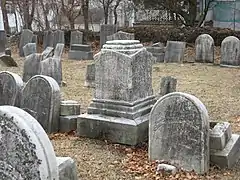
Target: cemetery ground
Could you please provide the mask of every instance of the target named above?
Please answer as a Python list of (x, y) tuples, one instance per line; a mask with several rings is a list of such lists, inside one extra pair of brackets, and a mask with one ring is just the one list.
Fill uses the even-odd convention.
[[(49, 135), (54, 147), (57, 156), (68, 156), (73, 158), (76, 162), (81, 180), (115, 180), (126, 179), (130, 180), (139, 179), (240, 179), (239, 163), (231, 170), (221, 170), (217, 167), (211, 167), (209, 174), (202, 176), (198, 176), (193, 173), (189, 173), (181, 172), (174, 175), (156, 174), (156, 164), (148, 162), (147, 158), (147, 143), (143, 143), (137, 147), (132, 147), (115, 144), (102, 140), (96, 140), (74, 136), (74, 131), (67, 134), (53, 134)], [(206, 106), (211, 120), (218, 121), (226, 121), (230, 122), (235, 133), (240, 133), (240, 117), (239, 106), (240, 84), (240, 69), (234, 68), (222, 68), (216, 65), (193, 63), (175, 64), (170, 64), (158, 63), (153, 66), (153, 82), (154, 94), (158, 93), (160, 86), (161, 77), (166, 76), (172, 76), (177, 78), (177, 91), (185, 92), (193, 95), (199, 98)], [(63, 73), (63, 80), (67, 84), (61, 90), (64, 100), (75, 100), (80, 102), (81, 106), (81, 113), (85, 112), (92, 98), (93, 89), (88, 88), (83, 86), (84, 82), (86, 66), (94, 61), (84, 61), (68, 60), (65, 52), (62, 59)], [(9, 67), (0, 66), (0, 71), (10, 71), (22, 75), (23, 69), (23, 58), (19, 58), (16, 52), (13, 51), (13, 57), (20, 67)], [(191, 61), (194, 56), (194, 49), (188, 46), (185, 56), (185, 61)], [(215, 59), (217, 65), (219, 58), (219, 47), (216, 47)]]

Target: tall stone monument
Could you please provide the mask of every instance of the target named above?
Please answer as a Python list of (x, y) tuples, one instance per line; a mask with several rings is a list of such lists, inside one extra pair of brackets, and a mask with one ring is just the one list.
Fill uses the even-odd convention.
[(155, 96), (153, 96), (152, 83), (152, 54), (148, 52), (138, 40), (115, 40), (113, 41), (107, 41), (99, 53), (94, 56), (95, 62), (95, 91), (94, 98), (88, 108), (87, 114), (81, 114), (78, 118), (77, 132), (79, 136), (84, 136), (94, 138), (102, 138), (110, 140), (112, 142), (131, 145), (135, 145), (147, 139), (148, 135), (148, 121), (149, 113), (155, 100)]

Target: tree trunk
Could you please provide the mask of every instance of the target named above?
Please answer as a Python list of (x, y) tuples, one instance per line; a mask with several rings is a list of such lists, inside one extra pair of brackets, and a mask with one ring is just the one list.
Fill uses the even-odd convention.
[(108, 4), (106, 7), (104, 4), (104, 24), (108, 24), (108, 10), (109, 12)]
[(89, 17), (88, 13), (89, 9), (89, 0), (82, 0), (82, 7), (84, 19), (84, 28), (85, 30), (89, 30)]
[(73, 19), (70, 17), (68, 17), (69, 22), (70, 26), (71, 31), (72, 30), (75, 29), (75, 24), (74, 19)]
[(1, 0), (1, 6), (3, 19), (4, 23), (4, 27), (6, 34), (10, 34), (10, 29), (8, 21), (7, 11), (6, 6), (6, 0)]
[(204, 21), (206, 17), (210, 6), (213, 1), (214, 0), (209, 0), (203, 12), (203, 14), (202, 14), (198, 23), (198, 27), (199, 27), (203, 24), (203, 20)]
[(114, 23), (116, 26), (118, 18), (117, 13), (117, 9), (119, 5), (121, 0), (117, 0), (117, 1), (114, 7)]

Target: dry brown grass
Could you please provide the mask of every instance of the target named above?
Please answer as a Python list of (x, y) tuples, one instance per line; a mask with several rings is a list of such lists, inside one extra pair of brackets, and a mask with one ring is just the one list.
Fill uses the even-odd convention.
[[(189, 93), (199, 98), (207, 107), (211, 120), (223, 121), (227, 121), (231, 122), (234, 132), (239, 132), (240, 130), (237, 116), (240, 116), (239, 108), (240, 82), (240, 69), (228, 68), (222, 68), (218, 66), (209, 64), (201, 64), (189, 63), (187, 64), (156, 64), (153, 68), (153, 88), (155, 93), (159, 92), (159, 88), (161, 77), (166, 76), (171, 76), (176, 77), (178, 81), (177, 88), (178, 91)], [(78, 172), (82, 180), (88, 180), (97, 179), (101, 180), (106, 179), (134, 179), (135, 175), (129, 173), (125, 173), (123, 167), (123, 160), (127, 158), (126, 154), (114, 149), (115, 146), (110, 145), (103, 141), (84, 138), (77, 138), (72, 136), (59, 135), (51, 137), (57, 156), (70, 156), (76, 161), (78, 168)], [(92, 98), (93, 90), (83, 86), (86, 67), (87, 64), (92, 63), (92, 61), (80, 61), (68, 60), (65, 53), (62, 61), (63, 73), (63, 79), (67, 84), (67, 86), (61, 88), (65, 100), (78, 100), (81, 104), (81, 112), (84, 113)], [(23, 67), (23, 59), (14, 54), (13, 56), (19, 65), (19, 67), (10, 68), (4, 67), (0, 67), (0, 70), (7, 70), (22, 75)], [(185, 57), (187, 59), (192, 59), (194, 56), (193, 49), (189, 48)], [(216, 62), (219, 58), (219, 48), (216, 48)], [(234, 175), (236, 179), (238, 176)]]

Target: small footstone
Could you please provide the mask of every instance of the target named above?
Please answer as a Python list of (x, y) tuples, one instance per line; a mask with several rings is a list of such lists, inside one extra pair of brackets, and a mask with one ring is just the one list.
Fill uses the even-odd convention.
[(63, 116), (76, 115), (80, 115), (80, 104), (76, 101), (66, 100), (68, 101), (61, 101), (60, 111), (60, 115)]
[(159, 164), (157, 167), (157, 172), (159, 172), (164, 171), (168, 173), (175, 174), (177, 172), (177, 168), (174, 166), (166, 164)]
[(87, 65), (86, 73), (85, 75), (85, 79), (84, 86), (87, 87), (94, 88), (95, 86), (95, 64), (89, 64), (91, 65)]
[(217, 165), (221, 168), (231, 168), (238, 160), (240, 156), (240, 136), (236, 134), (233, 134), (231, 139), (228, 142), (226, 146), (222, 151), (216, 150), (211, 149), (210, 152), (210, 160), (213, 164)]
[(160, 89), (160, 95), (163, 96), (169, 93), (176, 92), (177, 79), (174, 78), (170, 76), (165, 76), (167, 77), (163, 77), (161, 80)]
[(63, 132), (68, 132), (73, 131), (77, 129), (77, 119), (79, 115), (69, 115), (67, 116), (60, 116), (59, 129), (60, 132), (65, 133)]
[(57, 157), (57, 161), (59, 173), (59, 180), (78, 180), (77, 173), (77, 168), (75, 163), (73, 159), (69, 157)]
[(1, 56), (0, 54), (0, 59), (2, 63), (8, 67), (18, 67), (18, 66), (15, 60), (9, 55), (2, 54)]
[[(221, 150), (223, 150), (228, 142), (231, 138), (232, 136), (232, 132), (230, 123), (226, 122), (221, 122), (223, 123), (216, 123), (212, 129), (210, 129), (210, 139), (209, 143), (210, 145), (210, 149)], [(212, 123), (212, 121), (210, 124), (210, 128)]]

